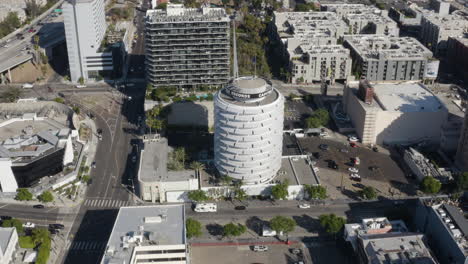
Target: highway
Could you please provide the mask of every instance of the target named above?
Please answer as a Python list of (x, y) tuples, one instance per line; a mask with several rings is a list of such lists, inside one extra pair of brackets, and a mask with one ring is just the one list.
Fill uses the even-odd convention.
[(33, 48), (34, 36), (38, 34), (40, 35), (39, 45), (42, 47), (46, 47), (52, 43), (64, 40), (63, 16), (54, 17), (50, 14), (43, 19), (35, 24), (25, 28), (20, 34), (22, 34), (22, 39), (15, 36), (11, 37), (0, 44), (0, 73), (5, 71), (15, 66), (23, 63), (32, 58), (34, 50)]

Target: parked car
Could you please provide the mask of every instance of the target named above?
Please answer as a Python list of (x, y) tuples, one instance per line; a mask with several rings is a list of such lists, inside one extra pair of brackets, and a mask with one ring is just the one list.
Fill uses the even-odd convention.
[(256, 252), (261, 252), (268, 251), (268, 247), (264, 245), (257, 245), (253, 246), (253, 251)]
[(329, 146), (326, 144), (320, 144), (319, 146), (319, 150), (320, 149), (325, 151), (329, 149)]
[(26, 228), (35, 228), (35, 224), (30, 222), (27, 222), (23, 224), (23, 227)]
[(60, 230), (56, 229), (49, 229), (50, 234), (55, 235), (55, 234), (59, 234), (60, 232)]
[(235, 208), (233, 209), (238, 210), (246, 210), (246, 206), (235, 206)]
[(93, 161), (91, 165), (92, 168), (96, 168), (96, 161)]
[(33, 208), (40, 209), (46, 208), (45, 207), (45, 206), (41, 204), (36, 204), (38, 205), (34, 205)]
[(49, 224), (49, 228), (54, 229), (64, 229), (64, 225), (62, 224)]
[(137, 160), (137, 158), (135, 154), (134, 156), (132, 156), (131, 160), (133, 160), (131, 161), (135, 163)]
[(301, 209), (309, 209), (311, 207), (310, 204), (304, 203), (303, 204), (299, 204), (298, 207)]
[(351, 176), (350, 177), (352, 180), (360, 182), (361, 180), (361, 176), (359, 174), (353, 173), (349, 175)]
[(32, 28), (29, 28), (28, 31), (29, 33), (33, 33), (37, 31), (36, 30)]
[(352, 136), (348, 138), (348, 141), (353, 142), (358, 142), (358, 138), (353, 136)]
[(353, 143), (355, 142), (350, 142), (350, 146), (354, 148), (357, 148), (358, 147), (357, 144)]
[(359, 171), (357, 168), (351, 167), (347, 169), (349, 170), (348, 171), (352, 172), (353, 173), (358, 173)]
[(314, 154), (313, 152), (313, 156), (317, 159), (320, 159), (321, 158), (321, 154), (319, 152), (315, 152)]
[(10, 220), (13, 218), (10, 216), (0, 216), (0, 220)]
[(344, 153), (348, 153), (350, 151), (347, 149), (343, 148), (339, 150), (341, 151), (340, 152)]

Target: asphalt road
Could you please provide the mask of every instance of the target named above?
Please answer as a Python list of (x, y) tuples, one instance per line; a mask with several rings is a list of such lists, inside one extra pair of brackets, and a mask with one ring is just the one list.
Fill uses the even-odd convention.
[[(136, 25), (137, 29), (136, 33), (138, 36), (137, 41), (132, 49), (132, 53), (129, 55), (130, 65), (128, 75), (128, 79), (140, 79), (145, 77), (145, 38), (144, 34), (145, 30), (145, 23), (144, 21), (145, 13), (140, 11), (136, 10)], [(149, 7), (149, 1), (144, 0), (142, 6), (145, 9)]]

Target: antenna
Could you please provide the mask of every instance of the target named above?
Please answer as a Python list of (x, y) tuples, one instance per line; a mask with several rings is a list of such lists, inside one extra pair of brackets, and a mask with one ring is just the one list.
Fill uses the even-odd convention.
[(238, 66), (237, 54), (236, 35), (236, 29), (235, 18), (235, 14), (233, 17), (233, 55), (233, 78), (236, 79), (239, 77)]

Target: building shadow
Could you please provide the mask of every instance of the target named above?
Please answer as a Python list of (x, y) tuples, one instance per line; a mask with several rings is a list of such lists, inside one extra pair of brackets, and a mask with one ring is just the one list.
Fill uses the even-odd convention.
[(107, 209), (105, 210), (87, 210), (84, 215), (76, 233), (74, 236), (64, 261), (65, 264), (99, 263), (105, 250), (102, 245), (99, 250), (84, 250), (83, 244), (88, 246), (92, 244), (106, 245), (112, 230), (118, 211), (117, 209)]
[(209, 224), (205, 226), (208, 232), (211, 236), (215, 236), (221, 239), (223, 235), (223, 227), (219, 224)]
[(304, 229), (308, 232), (315, 232), (318, 230), (319, 230), (319, 234), (323, 234), (323, 231), (320, 225), (320, 223), (318, 219), (310, 217), (309, 215), (303, 214), (304, 215), (296, 216), (291, 217), (294, 219), (298, 226)]
[(269, 222), (261, 219), (260, 218), (256, 216), (251, 216), (253, 217), (249, 217), (246, 221), (246, 224), (247, 228), (248, 228), (260, 236), (262, 235), (263, 228), (265, 225), (269, 225)]

